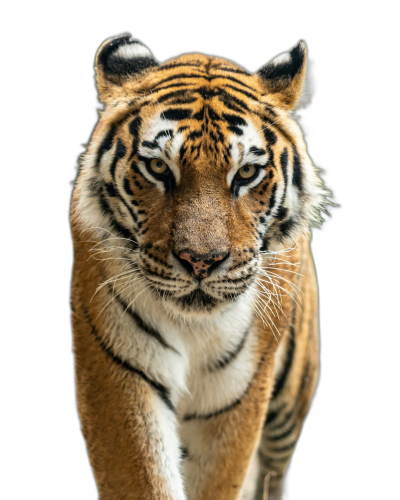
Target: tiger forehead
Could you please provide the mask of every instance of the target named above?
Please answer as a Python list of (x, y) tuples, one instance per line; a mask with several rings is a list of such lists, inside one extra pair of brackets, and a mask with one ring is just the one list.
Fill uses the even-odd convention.
[(256, 94), (263, 95), (264, 89), (258, 77), (251, 74), (239, 66), (227, 60), (216, 57), (208, 56), (201, 54), (188, 54), (170, 60), (153, 69), (143, 81), (143, 87), (154, 90), (158, 87), (163, 87), (174, 86), (174, 80), (179, 79), (183, 81), (188, 85), (196, 85), (201, 81), (210, 88), (216, 87), (233, 85), (238, 84)]
[[(204, 153), (218, 163), (231, 164), (231, 147), (240, 144), (241, 149), (240, 160), (244, 159), (246, 150), (252, 148), (261, 155), (263, 151), (263, 140), (260, 135), (262, 124), (256, 108), (260, 105), (257, 79), (238, 66), (222, 59), (196, 54), (174, 59), (153, 70), (147, 78), (148, 94), (149, 99), (142, 113), (143, 120), (142, 129), (142, 145), (147, 149), (147, 153), (170, 150), (171, 158), (179, 156), (179, 164), (192, 163)], [(271, 115), (275, 113), (269, 107)]]
[(267, 148), (263, 137), (261, 122), (257, 123), (248, 116), (241, 117), (221, 108), (217, 110), (203, 101), (197, 107), (185, 108), (168, 107), (161, 109), (154, 108), (154, 114), (143, 121), (141, 137), (140, 152), (143, 156), (152, 157), (159, 157), (166, 161), (170, 160), (181, 166), (198, 164), (231, 168), (230, 167), (247, 163), (265, 163), (267, 158)]

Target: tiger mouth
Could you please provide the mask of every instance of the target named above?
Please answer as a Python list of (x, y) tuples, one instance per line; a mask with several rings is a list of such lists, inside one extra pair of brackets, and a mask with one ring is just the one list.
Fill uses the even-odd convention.
[(214, 308), (214, 307), (221, 302), (216, 298), (211, 296), (198, 288), (186, 295), (180, 297), (174, 298), (174, 301), (181, 306), (182, 309), (205, 309), (209, 310)]

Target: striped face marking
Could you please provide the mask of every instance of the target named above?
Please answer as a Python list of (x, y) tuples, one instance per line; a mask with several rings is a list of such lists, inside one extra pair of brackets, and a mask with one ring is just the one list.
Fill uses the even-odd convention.
[[(84, 211), (90, 224), (115, 232), (138, 248), (133, 261), (157, 293), (162, 293), (165, 300), (179, 301), (178, 310), (198, 308), (211, 311), (219, 304), (229, 303), (251, 287), (259, 270), (260, 252), (274, 250), (293, 243), (300, 234), (307, 232), (323, 200), (323, 188), (306, 153), (300, 130), (287, 113), (290, 99), (297, 87), (283, 99), (285, 91), (278, 69), (288, 67), (290, 56), (274, 62), (272, 66), (252, 75), (230, 62), (201, 55), (185, 55), (161, 65), (157, 64), (146, 47), (135, 42), (118, 44), (107, 54), (100, 54), (99, 87), (112, 104), (102, 116), (100, 129), (92, 143), (93, 154), (87, 157), (84, 175)], [(194, 273), (187, 260), (178, 256), (186, 254), (198, 262), (207, 262), (211, 255), (225, 255), (219, 266), (215, 263), (204, 273)], [(115, 73), (124, 61), (127, 65), (124, 73), (119, 76)], [(296, 66), (289, 75), (304, 70)], [(268, 85), (273, 85), (274, 91), (270, 93)]]
[[(182, 56), (160, 65), (147, 47), (127, 34), (105, 41), (96, 55), (96, 78), (101, 101), (105, 104), (79, 171), (73, 195), (71, 217), (76, 253), (73, 282), (72, 301), (79, 407), (101, 497), (125, 498), (131, 495), (175, 498), (255, 498), (257, 484), (256, 469), (247, 489), (244, 474), (252, 454), (261, 478), (270, 470), (276, 470), (281, 480), (296, 442), (316, 379), (318, 343), (313, 329), (317, 327), (316, 293), (308, 244), (287, 249), (318, 220), (326, 192), (309, 159), (301, 132), (289, 114), (300, 96), (306, 61), (304, 42), (252, 74), (224, 59), (195, 54)], [(306, 283), (302, 314), (296, 315), (294, 290)], [(292, 266), (304, 258), (297, 274)], [(266, 420), (260, 441), (262, 420)], [(291, 282), (288, 272), (297, 277)]]

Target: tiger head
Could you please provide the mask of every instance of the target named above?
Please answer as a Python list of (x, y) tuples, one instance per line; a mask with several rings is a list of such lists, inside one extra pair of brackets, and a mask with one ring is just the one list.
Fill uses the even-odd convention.
[(306, 68), (306, 46), (302, 41), (289, 52), (276, 58), (253, 74), (224, 59), (197, 54), (183, 55), (160, 65), (147, 48), (128, 34), (105, 41), (96, 54), (97, 88), (104, 107), (81, 165), (75, 194), (77, 201), (74, 214), (85, 228), (96, 228), (100, 238), (110, 235), (118, 241), (113, 250), (132, 265), (170, 312), (182, 314), (209, 314), (231, 305), (250, 290), (259, 270), (262, 255), (288, 246), (320, 222), (320, 212), (324, 209), (327, 193), (307, 153), (300, 128), (290, 115), (301, 95)]

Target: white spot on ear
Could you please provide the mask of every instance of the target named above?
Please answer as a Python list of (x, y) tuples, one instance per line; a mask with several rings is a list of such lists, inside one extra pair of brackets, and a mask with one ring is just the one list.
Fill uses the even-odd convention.
[(279, 66), (278, 65), (291, 62), (291, 57), (289, 52), (284, 52), (286, 53), (281, 54), (274, 58), (271, 62), (271, 64), (274, 64), (275, 66)]
[(152, 57), (152, 55), (148, 48), (143, 45), (139, 43), (135, 43), (133, 44), (129, 44), (123, 45), (116, 50), (112, 55), (113, 56), (121, 57), (125, 59), (129, 59), (141, 57)]

